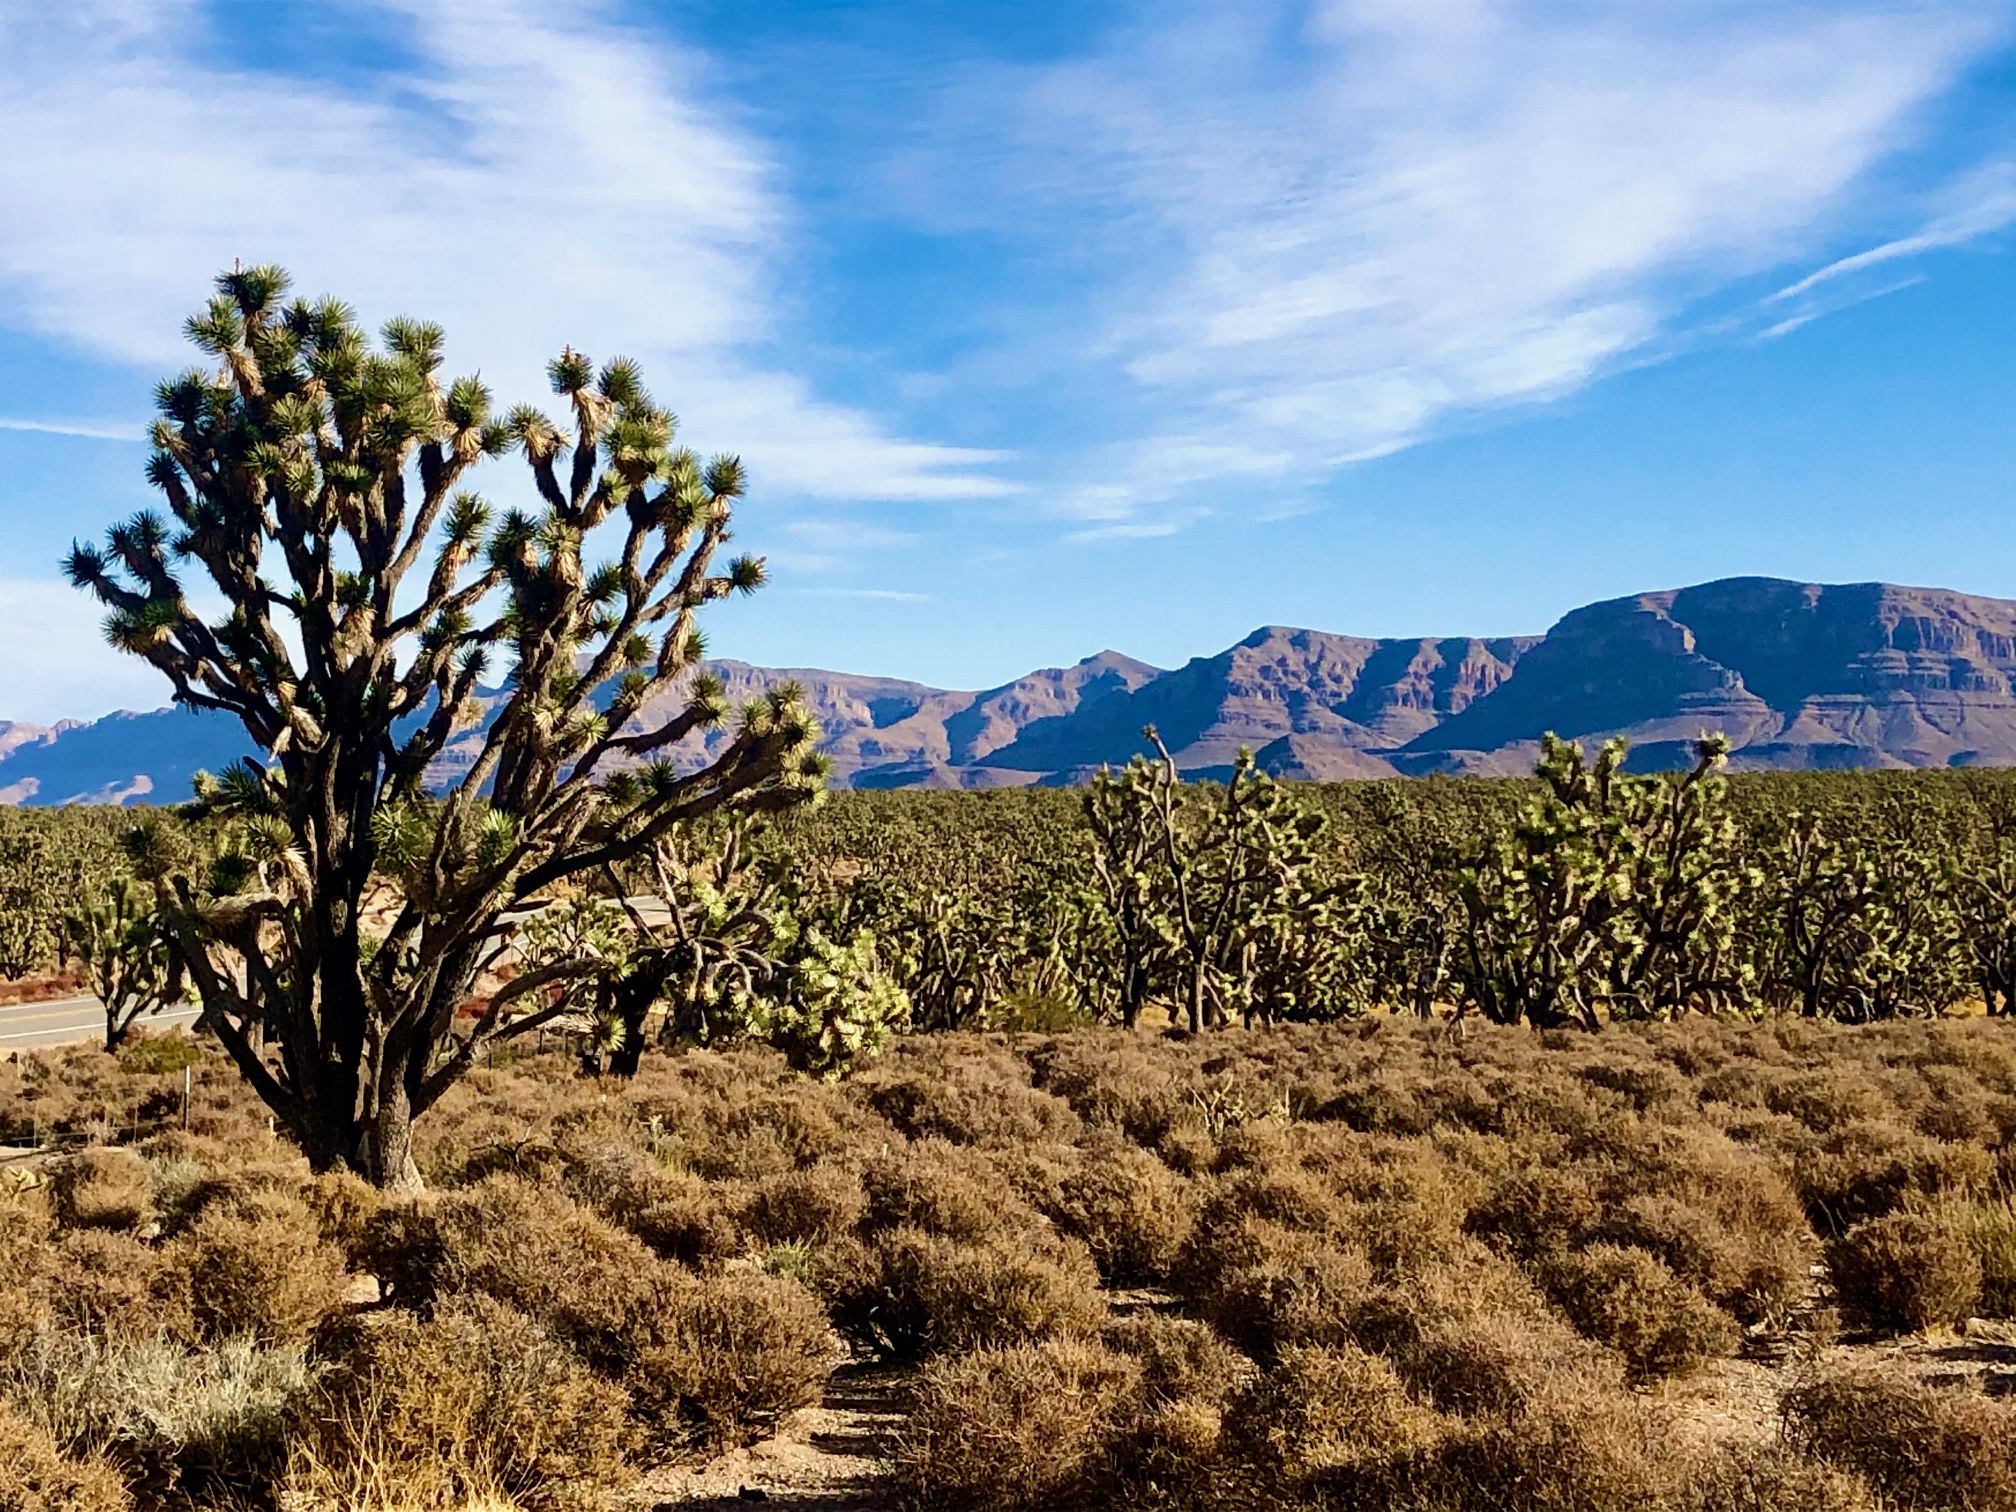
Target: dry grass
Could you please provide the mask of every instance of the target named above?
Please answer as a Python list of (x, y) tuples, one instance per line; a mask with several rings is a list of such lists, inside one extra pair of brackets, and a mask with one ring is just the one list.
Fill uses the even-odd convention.
[[(1188, 1039), (1096, 1031), (909, 1041), (852, 1080), (814, 1083), (747, 1049), (650, 1059), (634, 1082), (594, 1082), (557, 1054), (473, 1073), (421, 1127), (427, 1194), (389, 1203), (350, 1177), (311, 1174), (213, 1059), (198, 1064), (191, 1130), (154, 1133), (141, 1115), (169, 1080), (71, 1051), (0, 1066), (0, 1120), (97, 1140), (46, 1166), (48, 1181), (0, 1200), (0, 1389), (32, 1461), (145, 1504), (562, 1505), (594, 1501), (663, 1457), (697, 1460), (770, 1433), (821, 1396), (842, 1338), (916, 1371), (916, 1404), (897, 1467), (921, 1506), (989, 1508), (1345, 1509), (1376, 1512), (1827, 1512), (2011, 1506), (2008, 1403), (1900, 1375), (1800, 1374), (1835, 1305), (1857, 1331), (1908, 1332), (2016, 1312), (2016, 1026), (1984, 1021), (1869, 1027), (1694, 1022), (1553, 1035), (1373, 1022)], [(1707, 1390), (1739, 1349), (1770, 1360), (1789, 1393), (1782, 1440), (1719, 1444), (1679, 1427), (1681, 1392)]]

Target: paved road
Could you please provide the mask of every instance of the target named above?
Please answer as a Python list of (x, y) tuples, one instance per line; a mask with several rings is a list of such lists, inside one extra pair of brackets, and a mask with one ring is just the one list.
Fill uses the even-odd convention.
[[(104, 1029), (104, 1009), (95, 997), (85, 996), (0, 1008), (0, 1055), (12, 1050), (29, 1049), (77, 1042), (102, 1040)], [(193, 1023), (199, 1012), (193, 1005), (168, 1010), (140, 1021), (142, 1026), (155, 1030)]]

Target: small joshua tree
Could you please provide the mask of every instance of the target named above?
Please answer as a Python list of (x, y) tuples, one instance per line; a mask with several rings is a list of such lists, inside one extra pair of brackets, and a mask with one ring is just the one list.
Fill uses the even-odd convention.
[[(376, 349), (343, 303), (288, 301), (283, 271), (262, 266), (226, 274), (187, 334), (216, 363), (161, 384), (149, 471), (171, 518), (145, 511), (110, 531), (106, 547), (73, 546), (67, 572), (108, 607), (108, 639), (161, 670), (179, 702), (240, 719), (261, 754), (200, 791), (203, 807), (238, 826), (237, 863), (167, 884), (162, 916), (214, 1030), (242, 1072), (319, 1168), (349, 1167), (384, 1187), (416, 1185), (411, 1126), (491, 1044), (567, 1011), (564, 985), (601, 968), (592, 956), (555, 958), (513, 979), (459, 1032), (458, 1015), (505, 948), (503, 916), (561, 882), (622, 862), (702, 813), (790, 806), (823, 785), (815, 722), (793, 701), (758, 702), (698, 770), (677, 770), (664, 753), (729, 716), (718, 682), (695, 673), (698, 610), (763, 580), (758, 559), (716, 564), (745, 475), (733, 456), (705, 463), (672, 445), (674, 418), (650, 398), (634, 363), (565, 352), (548, 368), (566, 420), (523, 406), (500, 417), (478, 378), (442, 379), (442, 330), (405, 318), (387, 323)], [(521, 454), (538, 504), (501, 514), (461, 485), (481, 459)], [(183, 569), (195, 567), (227, 607), (207, 620), (184, 592)], [(600, 775), (641, 762), (637, 775), (611, 791)], [(494, 663), (509, 680), (492, 696), (482, 682)], [(459, 734), (467, 760), (436, 765)], [(614, 548), (599, 567), (585, 556), (603, 538)]]
[(161, 931), (154, 894), (131, 877), (122, 876), (87, 894), (62, 921), (63, 936), (105, 1010), (105, 1049), (114, 1053), (126, 1043), (138, 1021), (184, 998), (187, 989), (181, 962), (174, 957)]
[(1133, 1026), (1157, 965), (1179, 984), (1190, 1032), (1227, 1023), (1233, 1007), (1250, 1019), (1255, 1011), (1256, 955), (1290, 923), (1299, 891), (1322, 818), (1302, 808), (1241, 749), (1224, 788), (1212, 791), (1185, 785), (1172, 756), (1153, 725), (1142, 731), (1155, 757), (1137, 756), (1120, 773), (1102, 769), (1084, 802), (1094, 842), (1093, 867), (1125, 961), (1121, 1000), (1124, 1023)]

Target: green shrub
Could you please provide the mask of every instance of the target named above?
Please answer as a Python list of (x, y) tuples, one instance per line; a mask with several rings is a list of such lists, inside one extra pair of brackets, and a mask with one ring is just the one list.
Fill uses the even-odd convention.
[(312, 1377), (299, 1347), (267, 1349), (244, 1336), (198, 1347), (165, 1336), (119, 1339), (46, 1329), (0, 1373), (0, 1394), (32, 1413), (69, 1454), (102, 1457), (151, 1500), (211, 1501), (262, 1500), (275, 1488)]
[(119, 1050), (117, 1060), (121, 1070), (129, 1074), (155, 1076), (177, 1074), (201, 1064), (205, 1058), (204, 1050), (191, 1035), (172, 1031), (158, 1033), (136, 1032)]

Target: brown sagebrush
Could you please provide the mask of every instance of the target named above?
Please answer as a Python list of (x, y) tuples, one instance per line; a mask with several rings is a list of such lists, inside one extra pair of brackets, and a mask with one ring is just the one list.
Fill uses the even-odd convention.
[(1261, 1255), (1218, 1276), (1207, 1297), (1206, 1318), (1229, 1340), (1258, 1362), (1270, 1363), (1292, 1348), (1339, 1347), (1354, 1342), (1358, 1313), (1378, 1288), (1374, 1268), (1362, 1251), (1305, 1234), (1257, 1225), (1250, 1231), (1266, 1236)]
[(641, 1242), (560, 1192), (497, 1174), (468, 1189), (429, 1194), (415, 1200), (389, 1203), (367, 1223), (359, 1263), (378, 1278), (393, 1300), (425, 1311), (441, 1298), (472, 1293), (484, 1294), (532, 1316), (597, 1369), (619, 1377), (650, 1344), (663, 1297), (687, 1279), (678, 1269), (659, 1259)]
[(1052, 1238), (1043, 1243), (1036, 1235), (997, 1234), (974, 1244), (950, 1239), (909, 1226), (882, 1233), (852, 1254), (850, 1270), (830, 1285), (835, 1319), (849, 1334), (896, 1355), (911, 1356), (1094, 1335), (1107, 1318), (1107, 1306), (1099, 1291), (1097, 1273), (1082, 1249)]
[(584, 1148), (574, 1141), (562, 1145), (563, 1186), (569, 1193), (645, 1243), (661, 1257), (701, 1268), (740, 1255), (747, 1247), (727, 1202), (715, 1186), (689, 1172), (671, 1169), (642, 1150), (627, 1146), (606, 1144)]
[(835, 1342), (826, 1313), (796, 1280), (733, 1269), (669, 1291), (654, 1322), (654, 1339), (625, 1374), (634, 1414), (660, 1450), (703, 1446), (717, 1450), (747, 1442), (772, 1430), (783, 1415), (818, 1401), (836, 1360)]
[(1028, 1066), (988, 1040), (961, 1036), (934, 1036), (898, 1043), (880, 1062), (856, 1078), (854, 1092), (909, 1139), (942, 1138), (958, 1145), (1023, 1144), (1072, 1140), (1082, 1132), (1082, 1123), (1067, 1101), (1032, 1085)]
[(1054, 1339), (955, 1355), (932, 1362), (921, 1374), (897, 1456), (901, 1474), (922, 1505), (968, 1512), (1020, 1512), (1024, 1509), (1084, 1505), (1108, 1474), (1106, 1459), (1114, 1419), (1138, 1389), (1139, 1365), (1088, 1339)]
[(1543, 1284), (1578, 1332), (1618, 1352), (1633, 1378), (1641, 1381), (1682, 1374), (1734, 1349), (1739, 1335), (1731, 1320), (1649, 1252), (1610, 1244), (1598, 1244), (1548, 1261), (1543, 1271)]
[(1208, 1327), (1193, 1320), (1145, 1312), (1110, 1325), (1101, 1337), (1106, 1346), (1139, 1366), (1139, 1383), (1119, 1415), (1108, 1453), (1115, 1482), (1147, 1492), (1208, 1484), (1217, 1470), (1223, 1447), (1225, 1414), (1234, 1397), (1253, 1375), (1253, 1365)]
[(867, 1164), (862, 1176), (865, 1204), (860, 1226), (867, 1235), (900, 1227), (913, 1227), (941, 1237), (976, 1242), (1008, 1232), (1041, 1229), (1047, 1227), (984, 1151), (962, 1148), (933, 1137), (876, 1157)]
[(1982, 1280), (1981, 1257), (1951, 1209), (1900, 1211), (1859, 1223), (1827, 1248), (1828, 1271), (1837, 1305), (1849, 1326), (1878, 1333), (1913, 1332), (1963, 1323), (1979, 1304)]
[(1985, 1315), (1997, 1318), (2016, 1318), (2016, 1192), (2006, 1191), (1976, 1203), (1962, 1205), (1949, 1211), (1948, 1217), (1967, 1238), (1981, 1268), (1980, 1308)]
[(140, 1229), (153, 1217), (153, 1175), (146, 1161), (131, 1150), (113, 1146), (94, 1146), (58, 1161), (50, 1174), (50, 1184), (59, 1221), (68, 1228)]
[(1680, 1496), (1674, 1499), (1675, 1512), (1884, 1512), (1877, 1498), (1859, 1476), (1801, 1454), (1782, 1443), (1726, 1445), (1700, 1456), (1691, 1468)]
[(338, 1321), (317, 1342), (326, 1369), (294, 1450), (287, 1480), (296, 1497), (317, 1504), (357, 1507), (454, 1507), (491, 1497), (535, 1509), (561, 1505), (574, 1490), (612, 1486), (623, 1478), (629, 1430), (624, 1393), (596, 1377), (532, 1319), (488, 1297), (457, 1295), (424, 1319), (402, 1308)]
[(747, 1197), (741, 1216), (743, 1224), (762, 1245), (830, 1243), (852, 1232), (862, 1221), (868, 1205), (860, 1173), (850, 1166), (824, 1163), (804, 1169), (777, 1173), (757, 1183)]
[(1996, 1174), (1993, 1154), (1976, 1146), (1941, 1143), (1889, 1121), (1880, 1120), (1846, 1126), (1816, 1146), (1793, 1153), (1792, 1177), (1816, 1230), (1825, 1237), (1838, 1237), (1860, 1220), (1885, 1216), (1914, 1201), (1975, 1194), (1991, 1188)]
[(65, 1456), (46, 1429), (0, 1404), (0, 1512), (128, 1512), (134, 1503), (119, 1475), (104, 1463)]
[(1794, 1388), (1783, 1398), (1784, 1429), (1787, 1440), (1809, 1456), (1857, 1474), (1899, 1508), (1973, 1512), (2016, 1506), (2016, 1405), (1994, 1401), (1964, 1389), (1944, 1389), (1877, 1367), (1824, 1376)]
[(49, 1250), (41, 1283), (53, 1317), (59, 1325), (86, 1334), (121, 1340), (142, 1340), (165, 1334), (179, 1338), (194, 1335), (195, 1323), (188, 1275), (159, 1249), (126, 1232), (84, 1229), (65, 1232)]
[(1662, 1507), (1676, 1502), (1696, 1470), (1692, 1456), (1667, 1436), (1658, 1420), (1632, 1396), (1600, 1395), (1580, 1389), (1578, 1383), (1561, 1383), (1514, 1415), (1488, 1414), (1449, 1422), (1416, 1483), (1427, 1491), (1420, 1504), (1425, 1512), (1618, 1512), (1619, 1508)]
[(186, 1231), (166, 1245), (163, 1256), (187, 1289), (198, 1334), (210, 1340), (243, 1333), (270, 1344), (305, 1340), (325, 1317), (343, 1307), (347, 1283), (344, 1253), (322, 1239), (320, 1221), (300, 1198), (276, 1193), (260, 1193), (207, 1206)]
[(339, 1170), (317, 1174), (300, 1189), (300, 1197), (315, 1221), (321, 1239), (347, 1258), (352, 1257), (360, 1250), (369, 1218), (383, 1205), (384, 1197), (381, 1191), (353, 1173)]
[(1174, 1269), (1196, 1221), (1197, 1200), (1191, 1184), (1149, 1153), (1113, 1139), (1090, 1143), (1058, 1184), (1047, 1210), (1062, 1231), (1083, 1241), (1107, 1281), (1123, 1285), (1166, 1280)]
[(1419, 1463), (1439, 1437), (1437, 1415), (1416, 1403), (1388, 1361), (1348, 1344), (1327, 1347), (1289, 1347), (1275, 1365), (1240, 1391), (1227, 1419), (1226, 1434), (1237, 1453), (1270, 1483), (1287, 1489), (1323, 1482), (1351, 1503), (1376, 1505), (1394, 1495), (1419, 1472)]

